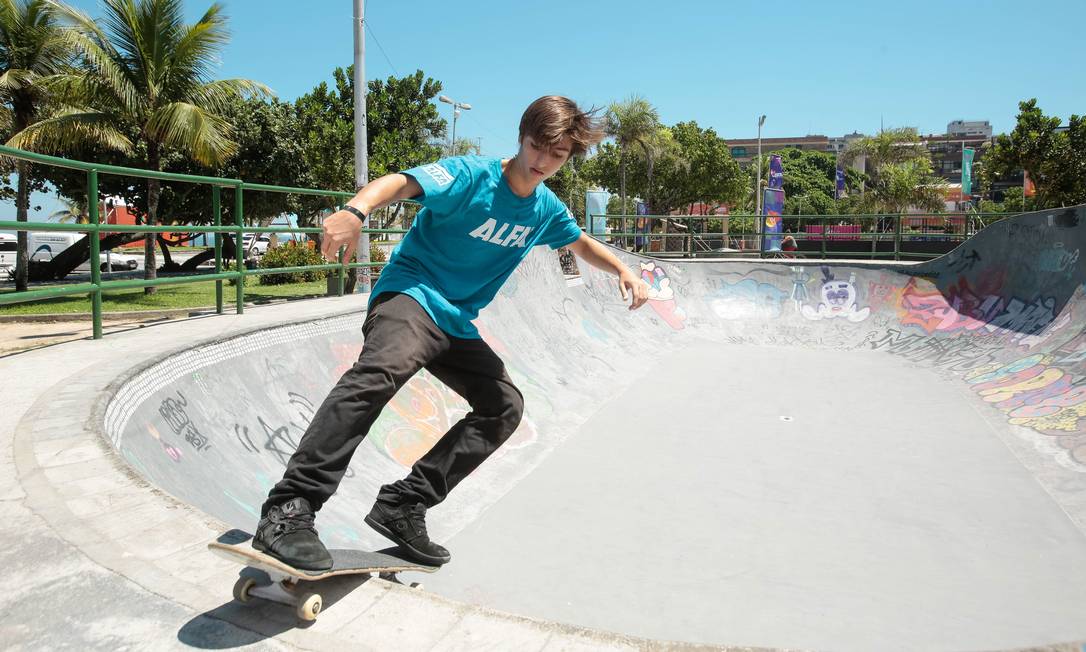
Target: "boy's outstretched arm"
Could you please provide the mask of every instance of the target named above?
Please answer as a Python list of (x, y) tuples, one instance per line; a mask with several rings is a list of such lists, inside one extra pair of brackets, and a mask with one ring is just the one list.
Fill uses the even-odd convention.
[[(384, 176), (372, 181), (359, 191), (347, 204), (368, 216), (375, 210), (399, 200), (409, 199), (423, 195), (423, 190), (416, 180), (408, 175), (396, 173)], [(325, 219), (322, 225), (323, 233), (322, 256), (329, 261), (336, 261), (339, 248), (345, 244), (347, 247), (345, 260), (349, 261), (356, 250), (362, 224), (361, 220), (354, 214), (346, 210), (340, 210)]]
[(624, 301), (631, 297), (630, 310), (639, 309), (648, 299), (648, 286), (603, 245), (587, 234), (582, 233), (579, 239), (568, 246), (576, 255), (591, 265), (602, 270), (618, 275), (620, 292)]

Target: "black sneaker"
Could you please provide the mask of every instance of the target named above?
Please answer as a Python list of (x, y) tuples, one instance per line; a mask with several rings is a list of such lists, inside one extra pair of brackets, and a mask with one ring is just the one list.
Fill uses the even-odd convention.
[(295, 568), (303, 570), (326, 570), (332, 568), (333, 562), (330, 554), (319, 538), (314, 526), (315, 515), (307, 499), (298, 497), (271, 508), (258, 524), (256, 534), (251, 542), (253, 547)]
[(363, 521), (407, 552), (413, 559), (434, 565), (442, 565), (450, 561), (451, 557), (449, 551), (443, 547), (430, 541), (425, 524), (426, 507), (421, 503), (410, 505), (389, 505), (378, 501)]

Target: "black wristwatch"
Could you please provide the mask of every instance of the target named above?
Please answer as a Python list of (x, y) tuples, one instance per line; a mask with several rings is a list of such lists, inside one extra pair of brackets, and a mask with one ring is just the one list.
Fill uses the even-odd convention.
[(365, 225), (368, 219), (368, 218), (364, 213), (350, 205), (344, 205), (342, 209), (354, 215)]

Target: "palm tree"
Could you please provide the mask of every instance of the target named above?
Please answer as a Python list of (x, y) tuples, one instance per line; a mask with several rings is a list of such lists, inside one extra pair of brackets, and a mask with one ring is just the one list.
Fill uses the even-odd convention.
[(59, 223), (86, 224), (90, 223), (89, 212), (87, 208), (88, 204), (86, 198), (77, 198), (70, 200), (61, 200), (62, 208), (50, 214), (49, 219), (55, 220)]
[[(246, 79), (208, 80), (208, 76), (229, 36), (221, 4), (213, 3), (196, 23), (185, 24), (181, 0), (103, 0), (104, 17), (97, 21), (78, 10), (50, 0), (71, 25), (66, 38), (81, 56), (84, 70), (52, 76), (51, 83), (61, 95), (94, 109), (60, 116), (34, 125), (41, 128), (29, 135), (30, 141), (50, 130), (85, 129), (90, 125), (105, 124), (134, 135), (127, 144), (128, 153), (145, 152), (145, 168), (161, 171), (163, 151), (168, 148), (180, 149), (204, 165), (217, 166), (232, 156), (238, 146), (231, 139), (231, 127), (221, 115), (230, 100), (242, 96), (272, 94), (265, 85)], [(159, 180), (148, 179), (148, 225), (156, 225), (161, 186)], [(155, 237), (145, 238), (145, 279), (156, 278)], [(156, 288), (147, 286), (145, 293), (152, 294)]]
[[(649, 153), (651, 147), (650, 142), (659, 129), (659, 116), (655, 108), (646, 99), (632, 94), (627, 100), (610, 104), (605, 119), (605, 130), (608, 136), (614, 137), (620, 149), (620, 192), (622, 199), (623, 215), (627, 212), (626, 178), (628, 149), (634, 144), (638, 144), (645, 149), (649, 164), (650, 185), (653, 160)], [(621, 224), (622, 233), (627, 233), (626, 218), (622, 217)], [(627, 237), (623, 236), (624, 244)]]
[[(0, 118), (8, 145), (18, 146), (18, 136), (43, 113), (46, 99), (41, 82), (42, 78), (58, 73), (70, 59), (70, 53), (51, 5), (45, 0), (0, 0)], [(20, 222), (27, 222), (33, 170), (29, 162), (17, 161), (16, 219)], [(28, 279), (27, 233), (20, 230), (17, 234), (16, 291), (26, 291)]]
[(945, 184), (940, 178), (933, 174), (930, 155), (915, 129), (910, 128), (887, 129), (874, 136), (861, 138), (851, 142), (841, 154), (839, 163), (845, 168), (861, 157), (865, 157), (865, 167), (871, 181), (865, 198), (870, 208), (864, 209), (880, 212), (900, 212), (911, 206), (934, 211), (942, 208)]

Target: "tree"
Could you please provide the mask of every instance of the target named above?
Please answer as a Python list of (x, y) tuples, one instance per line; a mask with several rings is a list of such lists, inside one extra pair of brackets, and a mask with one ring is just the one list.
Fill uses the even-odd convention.
[[(38, 120), (45, 110), (46, 96), (41, 80), (61, 71), (70, 58), (70, 53), (51, 5), (44, 0), (0, 0), (0, 124), (3, 130), (3, 139), (9, 146), (20, 146), (20, 138), (25, 129)], [(17, 175), (16, 204), (16, 221), (27, 222), (30, 192), (46, 188), (41, 180), (35, 176), (33, 168), (27, 161), (17, 161), (14, 167)], [(16, 277), (16, 291), (26, 291), (28, 281), (27, 232), (20, 230), (17, 234)], [(8, 181), (6, 173), (3, 186), (7, 187)]]
[[(412, 74), (401, 78), (391, 76), (384, 80), (372, 80), (368, 82), (367, 103), (367, 125), (370, 179), (401, 171), (441, 157), (441, 148), (433, 144), (435, 140), (443, 138), (446, 132), (446, 121), (440, 117), (436, 106), (432, 101), (442, 90), (441, 83), (425, 76), (421, 69)], [(458, 138), (457, 148), (464, 143)], [(353, 74), (348, 77), (353, 80)]]
[[(298, 120), (293, 104), (257, 98), (234, 98), (223, 107), (222, 116), (232, 127), (233, 140), (237, 143), (237, 150), (230, 158), (218, 166), (208, 167), (176, 152), (164, 162), (163, 168), (172, 172), (239, 179), (262, 184), (296, 187), (312, 187), (312, 182), (305, 165), (302, 142), (298, 129)], [(212, 224), (211, 190), (208, 186), (189, 184), (171, 184), (164, 187), (159, 206), (160, 214), (169, 215), (173, 223), (194, 224)], [(300, 196), (276, 192), (260, 192), (249, 190), (244, 195), (243, 215), (245, 223), (266, 227), (280, 214), (298, 212)], [(223, 224), (234, 222), (233, 190), (223, 191), (222, 211)], [(178, 270), (191, 271), (215, 254), (212, 247), (185, 262)], [(167, 269), (172, 268), (166, 241), (159, 238)]]
[[(807, 214), (831, 215), (839, 213), (841, 208), (846, 207), (852, 203), (835, 201), (837, 159), (834, 155), (824, 152), (788, 148), (769, 152), (781, 156), (783, 170), (783, 187), (785, 194), (784, 215)], [(845, 188), (852, 194), (857, 194), (867, 177), (852, 168), (845, 168)], [(769, 169), (769, 156), (764, 156), (762, 166), (762, 178), (767, 180)], [(757, 169), (752, 166), (750, 172), (752, 179)]]
[(85, 195), (83, 199), (62, 200), (63, 208), (51, 214), (48, 219), (55, 220), (59, 223), (84, 224), (88, 224), (90, 221)]
[[(93, 109), (45, 120), (28, 129), (31, 140), (50, 131), (59, 132), (65, 127), (82, 128), (103, 123), (135, 135), (126, 144), (125, 151), (134, 152), (139, 144), (146, 148), (142, 167), (160, 172), (165, 154), (176, 148), (204, 165), (218, 165), (237, 151), (237, 143), (231, 140), (231, 127), (220, 113), (233, 97), (272, 94), (265, 85), (246, 79), (207, 80), (207, 74), (229, 37), (220, 4), (212, 4), (195, 24), (184, 23), (182, 0), (103, 0), (105, 15), (100, 22), (73, 8), (57, 3), (56, 8), (72, 24), (66, 38), (82, 56), (82, 70), (54, 75), (51, 84), (65, 99)], [(147, 180), (147, 225), (157, 224), (161, 184), (156, 178)], [(156, 278), (155, 238), (145, 238), (145, 279)], [(156, 288), (147, 286), (145, 293), (153, 293)]]
[[(374, 178), (413, 167), (440, 158), (443, 149), (434, 143), (444, 137), (446, 125), (432, 101), (441, 91), (441, 83), (428, 77), (420, 70), (407, 77), (368, 81), (367, 122), (369, 177)], [(318, 187), (346, 191), (354, 191), (354, 150), (353, 65), (333, 71), (334, 89), (324, 81), (295, 102), (305, 159), (313, 183)], [(302, 210), (311, 217), (334, 205), (327, 200), (305, 199)]]
[[(367, 129), (370, 178), (407, 169), (440, 158), (442, 149), (437, 143), (444, 137), (446, 125), (433, 102), (441, 90), (441, 83), (426, 76), (420, 70), (405, 77), (369, 81), (367, 99)], [(304, 160), (309, 172), (310, 184), (316, 187), (345, 191), (355, 190), (354, 147), (353, 65), (345, 69), (337, 68), (333, 73), (334, 89), (324, 81), (296, 101)], [(300, 223), (315, 224), (319, 216), (339, 202), (330, 198), (308, 196), (300, 198)], [(351, 269), (347, 288), (352, 289), (357, 278), (356, 270)]]
[(914, 128), (899, 128), (884, 131), (875, 136), (861, 138), (850, 142), (840, 157), (841, 165), (848, 166), (861, 156), (866, 157), (868, 178), (862, 209), (869, 212), (901, 212), (910, 207), (933, 211), (942, 211), (945, 183), (940, 178), (934, 175), (929, 152)]
[(1036, 189), (1032, 204), (1037, 209), (1086, 203), (1086, 116), (1071, 115), (1067, 130), (1058, 131), (1061, 121), (1059, 117), (1044, 115), (1035, 98), (1020, 103), (1015, 129), (1010, 133), (997, 136), (992, 147), (985, 154), (980, 173), (982, 185), (990, 186), (991, 182), (1013, 176), (1022, 170), (1028, 174)]
[[(614, 138), (619, 147), (621, 175), (620, 182), (620, 194), (623, 206), (627, 205), (626, 181), (629, 149), (638, 144), (646, 154), (648, 164), (646, 168), (647, 174), (651, 177), (652, 157), (649, 153), (652, 148), (650, 141), (657, 133), (659, 126), (658, 112), (648, 101), (638, 95), (631, 95), (626, 101), (611, 103), (605, 116), (605, 131), (607, 135)], [(626, 221), (625, 216), (622, 220), (622, 232), (626, 233)]]
[[(651, 186), (648, 185), (648, 160), (640, 150), (635, 150), (624, 158), (629, 179), (625, 187), (632, 197), (653, 197), (653, 212), (657, 214), (669, 213), (693, 203), (721, 204), (735, 202), (745, 191), (745, 176), (732, 157), (726, 143), (711, 129), (702, 129), (694, 122), (681, 122), (660, 132)], [(594, 184), (620, 194), (615, 206), (622, 207), (621, 198), (623, 155), (619, 146), (614, 143), (603, 143), (596, 149), (596, 154), (585, 162), (585, 176)]]
[(726, 142), (711, 128), (703, 129), (693, 120), (668, 127), (677, 148), (673, 152), (678, 164), (668, 160), (661, 164), (660, 180), (652, 189), (660, 213), (667, 213), (686, 205), (700, 202), (718, 205), (736, 202), (745, 190), (745, 177), (732, 156)]

